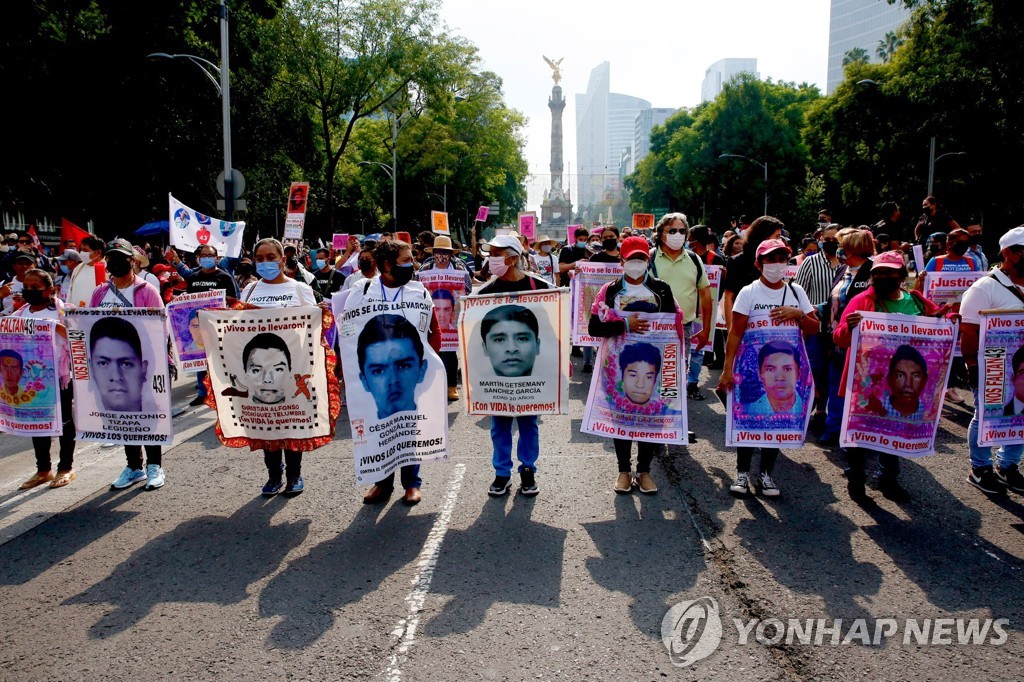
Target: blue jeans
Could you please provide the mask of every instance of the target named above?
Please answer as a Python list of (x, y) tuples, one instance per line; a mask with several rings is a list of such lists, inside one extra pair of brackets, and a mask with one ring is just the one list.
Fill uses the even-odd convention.
[[(991, 447), (982, 447), (978, 446), (979, 427), (976, 407), (976, 411), (969, 425), (968, 440), (971, 464), (975, 468), (992, 466), (992, 456)], [(1000, 447), (996, 454), (997, 465), (1002, 468), (1020, 463), (1024, 449), (1024, 445), (1005, 445)], [(977, 387), (974, 387), (974, 394), (975, 405), (979, 405)]]
[(687, 384), (695, 384), (699, 382), (700, 373), (703, 365), (705, 350), (708, 346), (698, 351), (691, 345), (689, 357), (689, 364), (687, 374)]
[(841, 430), (841, 424), (846, 395), (839, 393), (839, 389), (846, 356), (846, 352), (837, 348), (832, 355), (829, 371), (826, 424), (823, 437), (838, 436)]
[(525, 467), (536, 469), (536, 464), (539, 454), (539, 442), (538, 415), (512, 417), (492, 416), (491, 435), (493, 446), (492, 462), (496, 475), (502, 477), (510, 477), (512, 470), (512, 430), (513, 420), (517, 420), (519, 429), (518, 457), (520, 464), (518, 469), (520, 473)]
[(811, 370), (815, 383), (815, 397), (814, 410), (825, 409), (830, 388), (836, 388), (839, 386), (830, 381), (831, 367), (827, 355), (831, 342), (826, 340), (822, 334), (814, 334), (804, 340)]
[(197, 382), (197, 397), (204, 399), (207, 397), (207, 390), (204, 384), (204, 381), (207, 374), (205, 371), (201, 371), (196, 374)]
[(595, 354), (595, 348), (590, 346), (584, 346), (582, 349), (583, 357), (583, 361), (585, 365), (593, 365)]

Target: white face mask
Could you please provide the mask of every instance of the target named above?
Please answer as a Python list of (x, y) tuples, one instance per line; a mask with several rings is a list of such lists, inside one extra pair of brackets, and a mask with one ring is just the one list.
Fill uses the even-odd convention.
[(540, 252), (546, 254), (550, 253), (552, 247), (548, 244), (544, 244), (539, 247)]
[(510, 266), (505, 263), (505, 256), (492, 256), (488, 258), (488, 264), (490, 272), (499, 278), (508, 272)]
[(681, 250), (686, 242), (686, 236), (680, 232), (675, 234), (669, 234), (665, 236), (665, 243), (667, 247), (673, 250)]
[(777, 283), (783, 279), (788, 268), (788, 264), (762, 264), (762, 275), (767, 281), (773, 284)]
[(630, 278), (635, 280), (643, 277), (647, 270), (648, 266), (648, 262), (645, 260), (627, 260), (623, 266), (625, 274)]

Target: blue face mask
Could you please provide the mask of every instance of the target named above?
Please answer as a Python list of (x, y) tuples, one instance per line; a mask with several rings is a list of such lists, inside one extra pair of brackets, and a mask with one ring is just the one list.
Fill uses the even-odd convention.
[(271, 281), (277, 278), (281, 273), (281, 266), (280, 262), (273, 261), (275, 262), (262, 262), (256, 263), (256, 273), (264, 280)]
[(327, 261), (323, 259), (316, 259), (314, 262), (316, 270), (321, 270), (327, 265)]
[(60, 263), (59, 267), (62, 273), (66, 275), (70, 274), (70, 270), (66, 264)]
[(199, 263), (202, 268), (207, 270), (216, 268), (216, 257), (199, 257)]

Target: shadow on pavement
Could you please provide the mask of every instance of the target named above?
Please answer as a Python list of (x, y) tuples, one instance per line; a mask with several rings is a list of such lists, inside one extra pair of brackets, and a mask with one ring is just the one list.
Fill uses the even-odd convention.
[[(351, 523), (339, 535), (314, 547), (309, 553), (293, 561), (269, 582), (258, 598), (260, 618), (283, 616), (268, 635), (268, 646), (288, 650), (303, 649), (313, 644), (334, 626), (335, 612), (339, 607), (356, 602), (378, 589), (384, 580), (410, 563), (418, 556), (434, 522), (436, 514), (409, 515), (409, 509), (396, 500), (381, 517), (382, 507), (378, 505), (363, 505)], [(408, 590), (403, 584), (404, 593), (395, 598), (404, 598)]]
[(247, 586), (274, 571), (289, 551), (302, 543), (308, 533), (309, 519), (271, 526), (270, 519), (283, 505), (283, 499), (266, 500), (260, 497), (251, 501), (230, 516), (203, 516), (184, 522), (171, 531), (153, 539), (123, 562), (105, 579), (78, 595), (68, 598), (63, 604), (111, 604), (116, 607), (90, 628), (90, 638), (102, 639), (124, 632), (142, 620), (157, 604), (175, 602), (210, 603), (224, 605), (239, 603), (249, 597)]
[(560, 606), (564, 548), (568, 531), (532, 520), (535, 501), (514, 493), (507, 511), (508, 498), (488, 498), (476, 520), (466, 530), (449, 530), (441, 551), (431, 586), (431, 593), (454, 596), (441, 611), (422, 627), (427, 635), (437, 637), (470, 631), (480, 625), (491, 607), (499, 602), (556, 608)]

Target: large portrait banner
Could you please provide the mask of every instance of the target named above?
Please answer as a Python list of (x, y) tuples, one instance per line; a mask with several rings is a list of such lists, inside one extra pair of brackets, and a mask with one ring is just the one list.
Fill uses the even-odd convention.
[(600, 347), (604, 338), (590, 336), (587, 332), (593, 302), (602, 286), (623, 276), (622, 264), (608, 263), (592, 263), (584, 261), (577, 261), (575, 274), (570, 281), (571, 303), (571, 318), (570, 329), (572, 346)]
[(105, 309), (80, 308), (65, 310), (67, 333), (74, 385), (74, 415), (78, 441), (132, 444), (169, 444), (172, 440), (170, 388), (168, 380), (167, 321), (165, 308), (123, 308)]
[(431, 306), (429, 301), (402, 297), (396, 301), (367, 301), (357, 295), (350, 295), (340, 325), (340, 341), (348, 409), (352, 434), (356, 480), (360, 483), (378, 482), (403, 466), (448, 459), (448, 414), (446, 398), (447, 385), (445, 369), (439, 356), (429, 344)]
[(796, 322), (779, 322), (769, 319), (749, 320), (736, 355), (734, 368), (735, 388), (728, 394), (726, 410), (726, 446), (793, 448), (802, 447), (811, 413), (814, 391), (813, 377), (801, 330)]
[(56, 333), (57, 321), (18, 317), (0, 317), (0, 432), (21, 436), (56, 436), (62, 433), (62, 417), (60, 403), (57, 358), (55, 341), (64, 342)]
[(1016, 445), (1024, 443), (1024, 311), (981, 311), (979, 359), (978, 416), (979, 421), (978, 430), (979, 446), (984, 447), (1007, 445)]
[(872, 312), (863, 312), (861, 321), (854, 329), (850, 350), (845, 403), (840, 438), (841, 446), (862, 447), (911, 458), (932, 454), (953, 355), (956, 325), (948, 319)]
[(680, 387), (685, 381), (685, 359), (683, 355), (683, 344), (678, 335), (675, 314), (635, 313), (651, 323), (647, 333), (630, 333), (606, 339), (599, 350), (583, 417), (582, 432), (606, 437), (667, 443), (686, 444), (688, 429), (685, 396)]
[(506, 416), (564, 414), (568, 412), (569, 347), (565, 342), (569, 333), (569, 292), (564, 288), (519, 293), (464, 296), (459, 324), (460, 356), (468, 414)]
[(180, 373), (193, 374), (206, 370), (206, 355), (203, 338), (200, 330), (199, 311), (204, 309), (224, 308), (226, 304), (226, 294), (223, 289), (204, 292), (179, 295), (166, 305), (170, 322), (172, 345), (176, 365)]
[(421, 271), (416, 275), (419, 281), (429, 293), (433, 301), (435, 314), (441, 334), (441, 352), (458, 351), (458, 331), (457, 324), (460, 301), (465, 293), (466, 285), (466, 271), (448, 269), (442, 270), (431, 269)]

